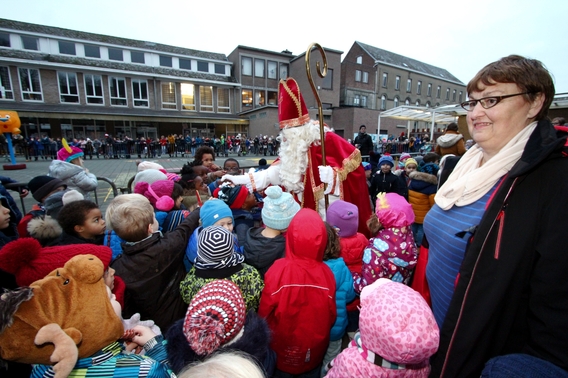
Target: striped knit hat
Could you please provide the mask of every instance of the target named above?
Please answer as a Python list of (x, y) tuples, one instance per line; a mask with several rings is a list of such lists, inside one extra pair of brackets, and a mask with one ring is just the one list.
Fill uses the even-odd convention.
[(246, 314), (246, 306), (241, 292), (238, 286), (230, 280), (215, 280), (202, 287), (192, 299), (187, 311), (183, 326), (183, 332), (192, 350), (197, 354), (201, 356), (209, 355), (223, 345), (241, 336), (244, 325)]
[(217, 269), (235, 266), (244, 261), (244, 257), (234, 251), (234, 237), (232, 233), (223, 227), (219, 226), (211, 226), (202, 229), (199, 233), (198, 240), (197, 257), (195, 267), (198, 269)]

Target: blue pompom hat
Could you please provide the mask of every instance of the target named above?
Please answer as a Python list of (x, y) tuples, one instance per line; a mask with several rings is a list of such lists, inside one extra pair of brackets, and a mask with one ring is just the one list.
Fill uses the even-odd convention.
[(383, 164), (385, 163), (390, 164), (391, 168), (394, 166), (394, 162), (393, 158), (389, 155), (383, 155), (380, 159), (378, 165), (379, 167)]

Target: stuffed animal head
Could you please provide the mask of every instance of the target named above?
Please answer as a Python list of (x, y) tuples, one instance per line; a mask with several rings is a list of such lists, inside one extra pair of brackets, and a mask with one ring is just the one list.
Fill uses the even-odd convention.
[(93, 255), (79, 255), (72, 258), (61, 268), (54, 270), (44, 278), (33, 283), (28, 287), (23, 287), (15, 291), (9, 291), (0, 296), (0, 359), (32, 364), (51, 364), (50, 357), (54, 351), (53, 345), (49, 344), (38, 346), (33, 342), (39, 330), (46, 325), (53, 323), (58, 325), (77, 345), (79, 358), (87, 357), (120, 338), (124, 331), (121, 319), (116, 315), (112, 307), (103, 278), (104, 266), (100, 259)]
[(16, 111), (0, 110), (0, 132), (7, 133), (20, 134), (20, 128), (21, 122), (18, 114)]

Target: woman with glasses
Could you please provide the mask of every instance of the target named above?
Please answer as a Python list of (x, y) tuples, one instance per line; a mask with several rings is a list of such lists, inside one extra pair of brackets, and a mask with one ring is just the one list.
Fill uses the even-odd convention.
[(535, 371), (546, 372), (545, 376), (568, 376), (568, 270), (568, 254), (566, 236), (568, 205), (568, 159), (567, 134), (556, 130), (546, 117), (555, 92), (551, 75), (540, 61), (512, 55), (485, 66), (469, 83), (467, 89), (469, 100), (460, 105), (467, 111), (468, 130), (475, 143), (462, 157), (435, 197), (435, 204), (425, 218), (424, 230), (429, 243), (429, 253), (426, 275), (430, 290), (433, 311), (441, 331), (440, 349), (432, 362), (432, 377), (479, 377), (485, 366), (484, 377), (509, 376), (534, 376)]

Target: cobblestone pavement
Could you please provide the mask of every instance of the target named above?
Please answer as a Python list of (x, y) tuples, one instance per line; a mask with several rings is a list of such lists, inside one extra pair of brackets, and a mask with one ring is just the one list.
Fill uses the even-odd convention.
[[(133, 158), (111, 159), (98, 158), (94, 157), (91, 161), (88, 157), (84, 162), (85, 167), (99, 178), (106, 178), (114, 183), (118, 190), (120, 196), (120, 188), (126, 188), (129, 181), (137, 172), (136, 161), (138, 156), (133, 156)], [(26, 164), (26, 169), (14, 170), (5, 169), (12, 165), (9, 159), (4, 158), (3, 165), (3, 169), (0, 175), (9, 177), (21, 183), (27, 183), (34, 177), (41, 175), (47, 175), (51, 160), (25, 161), (24, 156), (16, 156), (16, 164)], [(152, 159), (141, 159), (159, 163), (167, 170), (173, 172), (178, 172), (185, 163), (194, 159), (191, 157), (183, 157), (179, 156), (170, 158), (168, 156)], [(107, 205), (115, 197), (111, 186), (103, 180), (99, 180), (99, 186), (96, 192), (96, 200), (104, 214)], [(242, 167), (248, 167), (257, 166), (260, 158), (266, 158), (269, 164), (275, 159), (275, 157), (267, 156), (268, 157), (252, 155), (239, 157), (235, 153), (228, 156), (237, 159)], [(25, 211), (29, 211), (35, 201), (30, 193), (24, 200)], [(22, 211), (22, 204), (16, 192), (10, 190), (10, 193)], [(222, 167), (225, 157), (216, 157), (216, 164)]]

